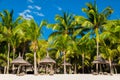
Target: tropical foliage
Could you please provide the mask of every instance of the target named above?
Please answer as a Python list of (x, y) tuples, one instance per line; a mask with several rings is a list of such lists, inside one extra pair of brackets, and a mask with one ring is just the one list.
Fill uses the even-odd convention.
[[(37, 74), (39, 71), (40, 61), (46, 56), (48, 51), (50, 57), (54, 59), (56, 62), (56, 73), (63, 73), (65, 74), (69, 72), (70, 73), (91, 73), (92, 68), (93, 69), (97, 72), (101, 71), (100, 70), (98, 64), (96, 66), (96, 70), (95, 66), (92, 62), (100, 57), (105, 60), (107, 65), (109, 64), (108, 69), (109, 67), (109, 71), (112, 75), (113, 71), (113, 63), (116, 63), (119, 68), (120, 62), (120, 20), (109, 20), (110, 15), (114, 12), (112, 8), (108, 7), (102, 10), (104, 11), (99, 11), (96, 3), (92, 4), (93, 3), (86, 3), (86, 8), (82, 8), (82, 11), (87, 15), (86, 17), (79, 15), (75, 15), (65, 12), (61, 15), (59, 14), (55, 15), (55, 22), (53, 23), (47, 23), (49, 22), (43, 20), (38, 24), (34, 19), (28, 20), (24, 19), (20, 16), (15, 19), (13, 19), (13, 9), (10, 13), (7, 9), (2, 12), (0, 12), (0, 67), (2, 67), (3, 67), (3, 74), (11, 72), (13, 66), (10, 62), (15, 59), (18, 55), (18, 53), (21, 53), (22, 57), (30, 63), (34, 68), (34, 74)], [(49, 28), (53, 30), (53, 32), (49, 35), (48, 39), (43, 39), (42, 36), (43, 32), (43, 27)], [(71, 70), (68, 71), (68, 65), (65, 64), (69, 62), (69, 66), (71, 66)], [(1, 68), (1, 72), (2, 72), (2, 68)]]

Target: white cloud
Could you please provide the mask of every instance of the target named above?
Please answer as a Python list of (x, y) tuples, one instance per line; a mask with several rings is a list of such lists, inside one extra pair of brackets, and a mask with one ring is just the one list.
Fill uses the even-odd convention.
[(46, 16), (42, 13), (39, 13), (36, 15), (41, 16)]
[(34, 17), (32, 15), (28, 14), (26, 14), (26, 17), (32, 19)]
[(33, 18), (33, 16), (28, 13), (32, 13), (31, 12), (28, 8), (27, 10), (25, 10), (22, 12), (18, 14), (23, 17), (25, 19), (29, 20)]
[(60, 12), (62, 9), (61, 7), (57, 7), (57, 8)]
[(41, 7), (36, 5), (37, 6), (33, 6), (38, 10), (41, 10)]
[(43, 17), (46, 16), (42, 13), (36, 12), (32, 12), (35, 14), (39, 16)]
[(28, 13), (32, 12), (28, 9), (24, 10), (23, 12), (19, 13), (19, 15), (23, 15), (27, 13)]
[(41, 7), (36, 5), (34, 6), (29, 5), (28, 8), (30, 9), (34, 9), (41, 10)]
[(28, 20), (33, 19), (33, 16), (29, 14), (24, 14), (20, 13), (19, 15), (23, 17), (23, 18)]
[(34, 7), (30, 5), (27, 7), (30, 9), (34, 9)]
[(30, 13), (32, 12), (28, 9), (27, 9), (22, 12), (24, 13)]
[(19, 15), (24, 17), (24, 13), (19, 13)]
[(28, 0), (28, 2), (33, 3), (34, 3), (33, 0)]

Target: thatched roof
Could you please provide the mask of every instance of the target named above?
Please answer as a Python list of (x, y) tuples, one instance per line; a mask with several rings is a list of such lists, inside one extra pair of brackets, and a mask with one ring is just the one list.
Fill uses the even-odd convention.
[(16, 59), (14, 59), (11, 63), (15, 65), (32, 65), (30, 63), (26, 61), (19, 55)]
[(100, 56), (99, 55), (98, 59), (95, 60), (91, 63), (98, 64), (105, 64), (109, 63), (109, 62), (105, 60)]
[(55, 64), (56, 63), (55, 60), (52, 59), (48, 54), (47, 52), (47, 56), (40, 61), (39, 63), (42, 64), (46, 64), (50, 63), (51, 64)]

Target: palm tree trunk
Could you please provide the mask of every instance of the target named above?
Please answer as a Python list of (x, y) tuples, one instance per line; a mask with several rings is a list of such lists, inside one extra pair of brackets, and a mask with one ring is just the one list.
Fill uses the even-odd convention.
[(18, 66), (17, 74), (20, 74), (20, 71), (21, 65)]
[(112, 69), (112, 63), (110, 58), (109, 57), (109, 61), (110, 69), (110, 74), (113, 74)]
[(16, 49), (17, 48), (13, 47), (13, 59), (15, 59), (15, 55)]
[(66, 62), (65, 51), (63, 52), (64, 56), (64, 74), (66, 74)]
[(24, 44), (22, 52), (22, 58), (24, 56), (25, 50), (25, 44)]
[[(99, 53), (99, 32), (97, 27), (96, 29), (96, 40), (97, 50), (96, 51), (97, 55), (97, 59), (98, 59)], [(98, 62), (96, 65), (96, 71), (98, 74)]]
[(82, 72), (84, 75), (84, 52), (82, 55)]
[[(15, 55), (16, 49), (17, 48), (13, 47), (13, 61), (15, 59)], [(14, 73), (15, 66), (14, 68), (14, 63), (12, 66), (12, 70)]]
[(117, 74), (117, 70), (115, 66), (114, 65), (115, 73), (116, 74)]
[(6, 72), (6, 66), (4, 66), (4, 75)]
[(74, 69), (74, 74), (78, 73), (77, 72), (77, 64), (75, 62)]
[(9, 65), (10, 61), (9, 61), (10, 49), (10, 43), (8, 43), (8, 50), (7, 61), (7, 74), (9, 74)]
[[(98, 60), (99, 50), (99, 44), (97, 40), (97, 58)], [(98, 62), (96, 65), (96, 71), (98, 74)]]
[(36, 56), (36, 50), (34, 50), (34, 74), (37, 74), (37, 67)]

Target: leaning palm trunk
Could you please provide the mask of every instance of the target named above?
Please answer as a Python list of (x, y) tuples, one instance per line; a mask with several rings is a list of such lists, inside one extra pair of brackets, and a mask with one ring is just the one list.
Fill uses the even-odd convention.
[(10, 61), (9, 61), (10, 49), (10, 43), (8, 43), (8, 50), (7, 61), (7, 74), (9, 74), (9, 65)]
[(64, 55), (64, 74), (66, 74), (66, 64), (65, 63), (66, 63), (65, 59), (66, 61), (65, 50), (63, 53)]
[(7, 67), (5, 65), (4, 67), (4, 75), (6, 72)]
[(34, 74), (37, 74), (37, 67), (36, 56), (36, 50), (34, 50)]
[(115, 66), (114, 65), (115, 73), (116, 74), (117, 74), (117, 70)]

